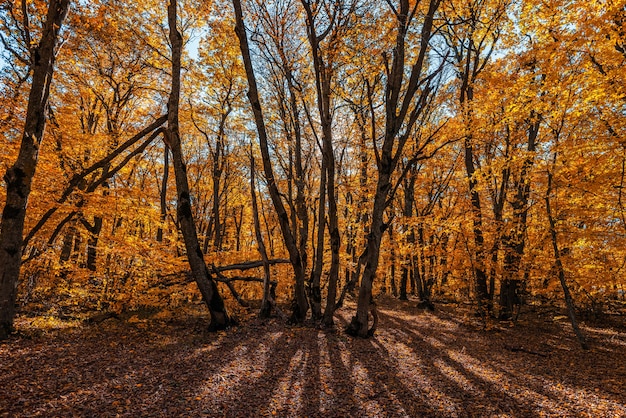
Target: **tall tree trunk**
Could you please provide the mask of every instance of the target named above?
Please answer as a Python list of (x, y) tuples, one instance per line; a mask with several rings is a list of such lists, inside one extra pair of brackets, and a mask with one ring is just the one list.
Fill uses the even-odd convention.
[(15, 313), (15, 307), (21, 262), (24, 224), (28, 199), (38, 160), (38, 154), (45, 128), (45, 110), (48, 102), (49, 92), (54, 70), (55, 51), (58, 41), (58, 35), (69, 8), (70, 0), (50, 0), (40, 42), (37, 46), (31, 47), (31, 62), (33, 75), (20, 150), (16, 161), (6, 172), (4, 179), (6, 183), (6, 201), (0, 225), (0, 340), (6, 339), (12, 330)]
[(168, 103), (168, 126), (166, 132), (168, 144), (171, 150), (177, 190), (177, 217), (184, 240), (187, 256), (193, 275), (205, 302), (209, 309), (211, 316), (210, 330), (226, 329), (230, 324), (230, 320), (217, 287), (206, 265), (199, 243), (195, 224), (192, 213), (190, 192), (180, 139), (178, 116), (181, 81), (182, 36), (177, 29), (177, 0), (168, 0), (168, 13), (169, 35), (172, 51), (172, 82), (171, 91)]
[(388, 232), (389, 239), (390, 245), (390, 266), (388, 278), (389, 278), (389, 287), (387, 287), (386, 283), (383, 283), (382, 293), (386, 293), (388, 291), (392, 292), (395, 296), (396, 290), (395, 280), (396, 272), (396, 266), (397, 258), (395, 248), (396, 248), (393, 242), (394, 237), (393, 234), (394, 230), (393, 225), (389, 225)]
[[(307, 32), (312, 55), (316, 83), (317, 101), (322, 129), (322, 149), (323, 159), (322, 170), (326, 170), (326, 195), (328, 203), (328, 229), (330, 237), (331, 261), (326, 305), (323, 320), (324, 326), (332, 326), (335, 307), (339, 270), (340, 254), (340, 235), (339, 231), (335, 181), (335, 158), (333, 146), (331, 102), (333, 67), (332, 62), (327, 62), (324, 58), (320, 43), (325, 37), (330, 36), (330, 45), (336, 36), (337, 22), (335, 18), (326, 29), (324, 35), (318, 36), (315, 22), (315, 18), (309, 0), (301, 0), (306, 14)], [(315, 294), (320, 289), (314, 289), (311, 291)], [(324, 232), (323, 227), (318, 230)]]
[[(326, 62), (322, 54), (320, 42), (325, 36), (331, 36), (331, 41), (336, 35), (335, 29), (336, 21), (332, 22), (330, 27), (326, 28), (326, 33), (323, 37), (318, 36), (311, 4), (306, 0), (302, 0), (302, 4), (306, 13), (307, 30), (315, 74), (315, 83), (317, 94), (317, 103), (322, 129), (322, 170), (326, 170), (326, 197), (328, 201), (328, 232), (330, 236), (330, 246), (331, 258), (328, 276), (328, 291), (326, 297), (323, 322), (325, 326), (332, 326), (337, 294), (337, 283), (339, 279), (339, 249), (341, 244), (339, 230), (335, 184), (335, 155), (333, 147), (333, 142), (331, 104), (332, 62)], [(322, 233), (324, 228), (319, 229)]]
[(289, 253), (289, 257), (294, 271), (295, 288), (294, 307), (290, 322), (303, 322), (309, 308), (305, 290), (305, 273), (303, 268), (301, 255), (295, 238), (291, 232), (289, 217), (281, 198), (280, 192), (276, 183), (270, 156), (268, 139), (253, 66), (243, 18), (243, 14), (240, 0), (233, 0), (236, 22), (235, 32), (238, 37), (249, 88), (248, 96), (253, 112), (258, 134), (264, 172), (272, 202), (277, 214), (285, 245)]
[[(470, 197), (472, 209), (471, 213), (472, 217), (474, 245), (474, 263), (473, 261), (476, 298), (478, 304), (479, 312), (483, 314), (488, 305), (489, 295), (487, 284), (487, 277), (485, 269), (485, 256), (481, 202), (478, 187), (478, 182), (475, 175), (474, 155), (473, 146), (473, 137), (468, 126), (468, 132), (464, 140), (465, 165), (469, 188)], [(470, 104), (472, 99), (469, 99)]]
[(483, 231), (482, 209), (475, 162), (473, 114), (474, 86), (479, 75), (484, 69), (490, 58), (500, 34), (501, 23), (505, 15), (507, 3), (505, 2), (490, 9), (486, 8), (492, 6), (480, 1), (469, 0), (468, 8), (458, 9), (459, 14), (453, 17), (448, 23), (444, 36), (449, 37), (448, 42), (452, 47), (457, 67), (457, 75), (461, 84), (460, 89), (459, 103), (464, 117), (465, 131), (464, 138), (464, 158), (470, 197), (474, 247), (471, 255), (474, 277), (475, 296), (478, 304), (478, 310), (481, 315), (485, 314), (491, 299), (487, 282), (486, 261), (486, 252)]
[(221, 251), (224, 225), (221, 218), (220, 207), (227, 206), (221, 204), (221, 182), (224, 169), (225, 149), (224, 141), (225, 137), (226, 122), (231, 110), (230, 105), (227, 103), (227, 109), (223, 110), (220, 119), (212, 164), (213, 195), (212, 216), (214, 229), (213, 244), (214, 251)]

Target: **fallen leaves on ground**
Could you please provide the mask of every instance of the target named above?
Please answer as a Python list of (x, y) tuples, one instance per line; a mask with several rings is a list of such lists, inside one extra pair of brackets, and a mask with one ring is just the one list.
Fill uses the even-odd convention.
[(311, 326), (288, 327), (279, 319), (245, 321), (242, 325), (225, 332), (207, 333), (207, 316), (184, 316), (174, 319), (119, 320), (112, 318), (101, 323), (41, 332), (21, 324), (19, 334), (0, 346), (0, 417), (98, 416), (109, 417), (161, 416), (166, 417), (244, 417), (255, 416), (359, 417), (574, 416), (613, 417), (626, 416), (626, 333), (622, 330), (585, 327), (592, 340), (592, 350), (580, 350), (566, 321), (548, 321), (531, 315), (517, 323), (494, 323), (485, 328), (465, 310), (445, 306), (432, 313), (414, 309), (415, 303), (386, 300), (380, 304), (380, 326), (374, 339), (352, 339), (341, 332), (352, 311), (348, 307), (338, 313), (336, 330), (324, 330)]

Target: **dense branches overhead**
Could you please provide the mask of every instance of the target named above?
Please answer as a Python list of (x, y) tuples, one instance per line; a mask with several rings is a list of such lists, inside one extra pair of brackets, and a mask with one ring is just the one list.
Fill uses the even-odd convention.
[[(351, 293), (359, 299), (349, 332), (364, 337), (370, 333), (375, 296), (384, 291), (406, 299), (412, 293), (428, 304), (440, 297), (472, 300), (483, 314), (512, 318), (521, 293), (593, 305), (603, 298), (623, 296), (626, 270), (626, 70), (626, 9), (619, 3), (403, 0), (147, 1), (4, 1), (0, 9), (1, 72), (0, 163), (5, 174), (0, 196), (4, 208), (0, 241), (0, 338), (10, 332), (15, 305), (53, 297), (83, 298), (99, 309), (199, 298), (198, 290), (181, 282), (159, 288), (162, 279), (190, 269), (212, 314), (215, 328), (226, 327), (229, 321), (221, 297), (279, 302), (292, 301), (291, 322), (313, 319), (332, 327), (334, 313)], [(221, 267), (257, 259), (259, 250), (264, 260), (253, 280), (237, 280)], [(290, 263), (270, 264), (277, 258)]]

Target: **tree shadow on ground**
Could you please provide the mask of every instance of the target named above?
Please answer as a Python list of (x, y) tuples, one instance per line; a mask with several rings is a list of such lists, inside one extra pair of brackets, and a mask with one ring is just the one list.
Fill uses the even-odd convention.
[[(348, 323), (348, 309), (339, 313), (337, 330), (320, 330), (312, 326), (288, 327), (278, 320), (252, 321), (228, 331), (210, 334), (188, 322), (146, 322), (138, 324), (111, 320), (103, 324), (44, 334), (24, 334), (0, 346), (0, 416), (187, 416), (192, 417), (303, 416), (389, 417), (412, 416), (484, 416), (495, 415), (526, 416), (547, 415), (574, 416), (578, 415), (625, 416), (624, 365), (614, 363), (626, 355), (625, 336), (613, 337), (613, 344), (590, 352), (579, 350), (561, 327), (548, 327), (537, 335), (516, 328), (482, 331), (455, 312), (438, 311), (434, 314), (381, 308), (379, 332), (371, 340), (353, 339), (338, 331)], [(525, 352), (511, 352), (503, 347), (507, 344), (533, 350), (543, 349), (546, 357)]]

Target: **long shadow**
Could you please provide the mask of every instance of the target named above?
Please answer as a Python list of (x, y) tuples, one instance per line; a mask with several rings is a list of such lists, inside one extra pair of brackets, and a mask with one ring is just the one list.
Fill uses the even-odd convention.
[[(431, 403), (427, 401), (427, 396), (419, 396), (402, 380), (400, 371), (397, 366), (396, 362), (386, 349), (381, 349), (381, 345), (375, 342), (375, 338), (366, 340), (356, 339), (351, 340), (350, 348), (351, 358), (351, 369), (358, 368), (362, 365), (371, 381), (369, 393), (365, 393), (353, 400), (356, 404), (365, 404), (372, 403), (373, 412), (369, 413), (363, 405), (361, 407), (361, 414), (355, 416), (392, 416), (429, 417), (444, 416), (448, 415), (435, 409)], [(342, 320), (344, 327), (348, 321)], [(359, 386), (363, 386), (364, 382), (359, 382)]]
[(245, 403), (245, 411), (256, 410), (262, 416), (291, 416), (298, 415), (297, 411), (302, 408), (306, 410), (318, 408), (320, 387), (319, 372), (319, 349), (316, 338), (299, 338), (298, 334), (314, 332), (310, 329), (286, 328), (281, 334), (270, 346), (264, 358), (264, 364), (260, 365), (264, 371), (256, 375), (244, 378), (236, 387), (231, 389), (228, 399), (224, 399), (224, 408), (219, 412), (226, 416), (242, 416), (244, 409), (236, 404), (240, 401)]
[(338, 416), (344, 415), (355, 416), (365, 416), (364, 412), (359, 402), (355, 397), (356, 382), (352, 378), (352, 373), (344, 363), (342, 356), (342, 347), (346, 342), (346, 337), (340, 334), (329, 334), (327, 336), (327, 346), (330, 365), (330, 372), (332, 379), (332, 393), (334, 396), (331, 400), (330, 409)]
[[(501, 396), (507, 383), (520, 389), (516, 393), (515, 388), (507, 388), (513, 395), (523, 399), (523, 402), (517, 400), (513, 402), (516, 410), (522, 408), (521, 404), (537, 404), (530, 409), (549, 408), (555, 397), (566, 398), (556, 401), (569, 405), (572, 412), (578, 407), (587, 407), (583, 398), (570, 392), (553, 389), (567, 383), (567, 376), (575, 377), (577, 372), (576, 368), (557, 363), (573, 361), (560, 353), (545, 358), (531, 353), (512, 353), (504, 349), (504, 338), (492, 332), (459, 329), (459, 338), (455, 345), (467, 347), (467, 356), (471, 356), (470, 367), (458, 360), (463, 354), (456, 353), (453, 359), (449, 354), (442, 359), (449, 365), (454, 365), (455, 370), (464, 370), (465, 378), (469, 373), (483, 382), (482, 386), (490, 389), (486, 392), (490, 398)], [(418, 334), (433, 331), (429, 326), (425, 332), (417, 325), (384, 314), (386, 321), (408, 333)], [(595, 397), (600, 387), (597, 379), (581, 379), (579, 374), (576, 382), (568, 382), (576, 388), (582, 388)], [(626, 408), (613, 405), (608, 410), (618, 414), (626, 412)], [(566, 371), (566, 376), (555, 376), (550, 370)], [(486, 375), (490, 373), (503, 377), (498, 382)], [(511, 404), (511, 397), (507, 392), (504, 405)], [(608, 397), (615, 404), (620, 405), (619, 397)], [(532, 392), (544, 398), (540, 406), (541, 399), (532, 399)], [(623, 373), (613, 371), (610, 376), (623, 376)], [(482, 369), (484, 373), (477, 373), (475, 369)], [(416, 346), (415, 352), (418, 356), (420, 350)], [(532, 412), (526, 408), (524, 412)], [(581, 355), (589, 354), (582, 351)], [(478, 339), (473, 335), (478, 335)]]
[[(489, 333), (468, 328), (451, 314), (436, 314), (410, 321), (386, 311), (379, 313), (381, 322), (377, 336), (368, 340), (352, 339), (341, 333), (323, 332), (310, 328), (289, 328), (275, 322), (264, 325), (254, 322), (224, 333), (212, 334), (196, 331), (187, 322), (170, 326), (157, 323), (141, 329), (129, 323), (117, 323), (12, 340), (0, 346), (0, 416), (123, 416), (191, 416), (196, 417), (233, 416), (330, 416), (362, 417), (371, 416), (480, 416), (507, 413), (517, 416), (534, 416), (543, 411), (557, 413), (551, 406), (558, 403), (564, 412), (574, 416), (581, 402), (567, 397), (580, 395), (556, 391), (543, 385), (547, 382), (561, 383), (593, 393), (610, 379), (615, 381), (611, 403), (624, 405), (624, 365), (619, 350), (587, 353), (579, 351), (555, 350), (546, 358), (526, 353), (510, 353), (501, 346), (508, 336), (505, 332)], [(596, 371), (588, 371), (588, 380), (583, 380), (575, 362), (584, 356), (597, 356), (601, 360)], [(621, 410), (608, 408), (606, 415), (618, 415)], [(344, 317), (339, 317), (338, 329), (348, 324)], [(506, 382), (512, 382), (517, 388), (504, 388)], [(530, 392), (520, 396), (525, 387)]]
[[(467, 414), (471, 416), (498, 413), (507, 413), (514, 412), (518, 415), (527, 416), (532, 416), (536, 413), (534, 407), (520, 401), (505, 391), (500, 386), (496, 387), (494, 383), (482, 378), (450, 355), (445, 348), (434, 346), (427, 340), (425, 335), (408, 326), (405, 322), (385, 314), (379, 314), (384, 321), (403, 331), (410, 339), (410, 343), (407, 344), (423, 365), (423, 371), (431, 380), (438, 391), (444, 394), (450, 399), (454, 399), (456, 412), (463, 416)], [(442, 370), (441, 363), (449, 369), (447, 373)], [(428, 390), (419, 389), (426, 395)], [(461, 375), (454, 378), (455, 373)], [(487, 372), (496, 372), (491, 369)], [(474, 353), (468, 352), (468, 356)], [(381, 346), (381, 350), (386, 350)], [(445, 347), (445, 343), (441, 345)]]

